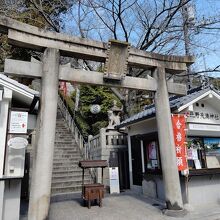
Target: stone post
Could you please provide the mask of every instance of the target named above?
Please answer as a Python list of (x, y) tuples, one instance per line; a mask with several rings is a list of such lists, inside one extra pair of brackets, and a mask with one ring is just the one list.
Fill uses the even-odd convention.
[(55, 139), (56, 117), (57, 111), (58, 93), (59, 59), (59, 51), (51, 48), (47, 48), (44, 53), (43, 58), (43, 66), (42, 87), (40, 109), (40, 120), (39, 125), (37, 145), (36, 154), (36, 162), (35, 160), (33, 175), (31, 188), (29, 208), (28, 219), (31, 220), (43, 220), (47, 219), (49, 210), (51, 189), (52, 168), (53, 164), (54, 143)]
[(128, 148), (128, 154), (129, 160), (128, 158), (129, 162), (129, 171), (130, 185), (132, 189), (133, 181), (133, 175), (132, 164), (132, 160), (131, 145), (131, 136), (129, 135), (127, 136)]
[(183, 204), (181, 191), (180, 184), (179, 175), (176, 162), (176, 156), (174, 140), (172, 124), (171, 119), (171, 114), (168, 94), (166, 80), (166, 76), (165, 69), (158, 67), (154, 73), (154, 76), (157, 80), (158, 86), (155, 95), (156, 117), (158, 130), (158, 134), (160, 147), (160, 154), (162, 166), (164, 187), (165, 189), (165, 194), (166, 202), (168, 210), (183, 210)]
[[(106, 130), (105, 128), (101, 128), (100, 131), (100, 139), (99, 152), (97, 152), (99, 157), (101, 160), (105, 160), (107, 159), (106, 156), (107, 158), (106, 153)], [(98, 168), (98, 173), (97, 178), (99, 183), (103, 182), (102, 181), (102, 175), (101, 168)], [(103, 171), (106, 172), (107, 172), (108, 169), (107, 168)], [(104, 182), (106, 186), (106, 184), (110, 185), (109, 184), (105, 182), (105, 179)]]

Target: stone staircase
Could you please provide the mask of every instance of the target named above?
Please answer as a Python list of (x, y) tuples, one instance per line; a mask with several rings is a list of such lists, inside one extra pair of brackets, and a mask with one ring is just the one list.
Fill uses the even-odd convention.
[[(52, 181), (51, 192), (52, 198), (63, 197), (64, 199), (70, 197), (75, 193), (81, 192), (82, 182), (82, 169), (78, 167), (78, 162), (83, 159), (80, 152), (79, 147), (78, 147), (73, 135), (70, 131), (61, 113), (59, 107), (58, 109), (56, 127), (55, 149), (54, 153), (53, 166)], [(92, 183), (92, 179), (90, 174), (88, 170), (86, 170), (85, 175), (85, 183)]]

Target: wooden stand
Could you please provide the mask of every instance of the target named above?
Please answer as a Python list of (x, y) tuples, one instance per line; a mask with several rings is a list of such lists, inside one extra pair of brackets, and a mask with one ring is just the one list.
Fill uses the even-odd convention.
[[(90, 210), (91, 206), (91, 202), (92, 200), (96, 200), (98, 203), (100, 208), (101, 206), (102, 208), (102, 198), (104, 198), (104, 194), (103, 175), (103, 168), (107, 167), (108, 165), (106, 160), (89, 160), (85, 161), (80, 161), (79, 164), (79, 168), (80, 166), (83, 170), (82, 181), (82, 196), (84, 203), (85, 206), (86, 202), (88, 203), (88, 207)], [(98, 168), (101, 167), (102, 169), (102, 184), (98, 183), (90, 184), (84, 184), (84, 169), (89, 168)]]

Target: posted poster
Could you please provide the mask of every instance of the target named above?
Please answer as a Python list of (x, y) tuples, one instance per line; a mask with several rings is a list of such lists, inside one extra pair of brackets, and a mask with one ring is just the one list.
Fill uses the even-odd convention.
[(26, 134), (27, 132), (28, 115), (28, 112), (15, 111), (11, 111), (10, 118), (9, 133), (22, 134)]
[(197, 160), (198, 158), (198, 156), (197, 149), (189, 148), (187, 151), (187, 156), (189, 160)]
[(187, 160), (186, 141), (186, 134), (185, 129), (186, 131), (186, 125), (185, 116), (183, 115), (172, 115), (172, 121), (174, 136), (174, 140), (176, 152), (176, 156), (178, 169), (180, 171), (189, 169), (188, 168)]
[(149, 159), (154, 160), (158, 159), (157, 158), (157, 154), (156, 143), (157, 142), (153, 141), (149, 143), (148, 147)]

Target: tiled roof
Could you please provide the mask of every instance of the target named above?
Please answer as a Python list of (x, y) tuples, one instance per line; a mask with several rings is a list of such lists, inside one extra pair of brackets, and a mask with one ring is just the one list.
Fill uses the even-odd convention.
[[(210, 90), (212, 90), (216, 92), (216, 93), (220, 95), (218, 91), (214, 89), (214, 88), (212, 85), (205, 88), (199, 87), (192, 89), (188, 91), (186, 96), (178, 97), (180, 96), (173, 96), (169, 98), (171, 111), (172, 112), (182, 106), (185, 105), (190, 102), (199, 97)], [(116, 126), (119, 128), (124, 127), (131, 124), (136, 123), (143, 120), (154, 117), (155, 115), (155, 106), (154, 104), (150, 104), (152, 105), (145, 106), (144, 110), (132, 116), (121, 122), (119, 126)]]

